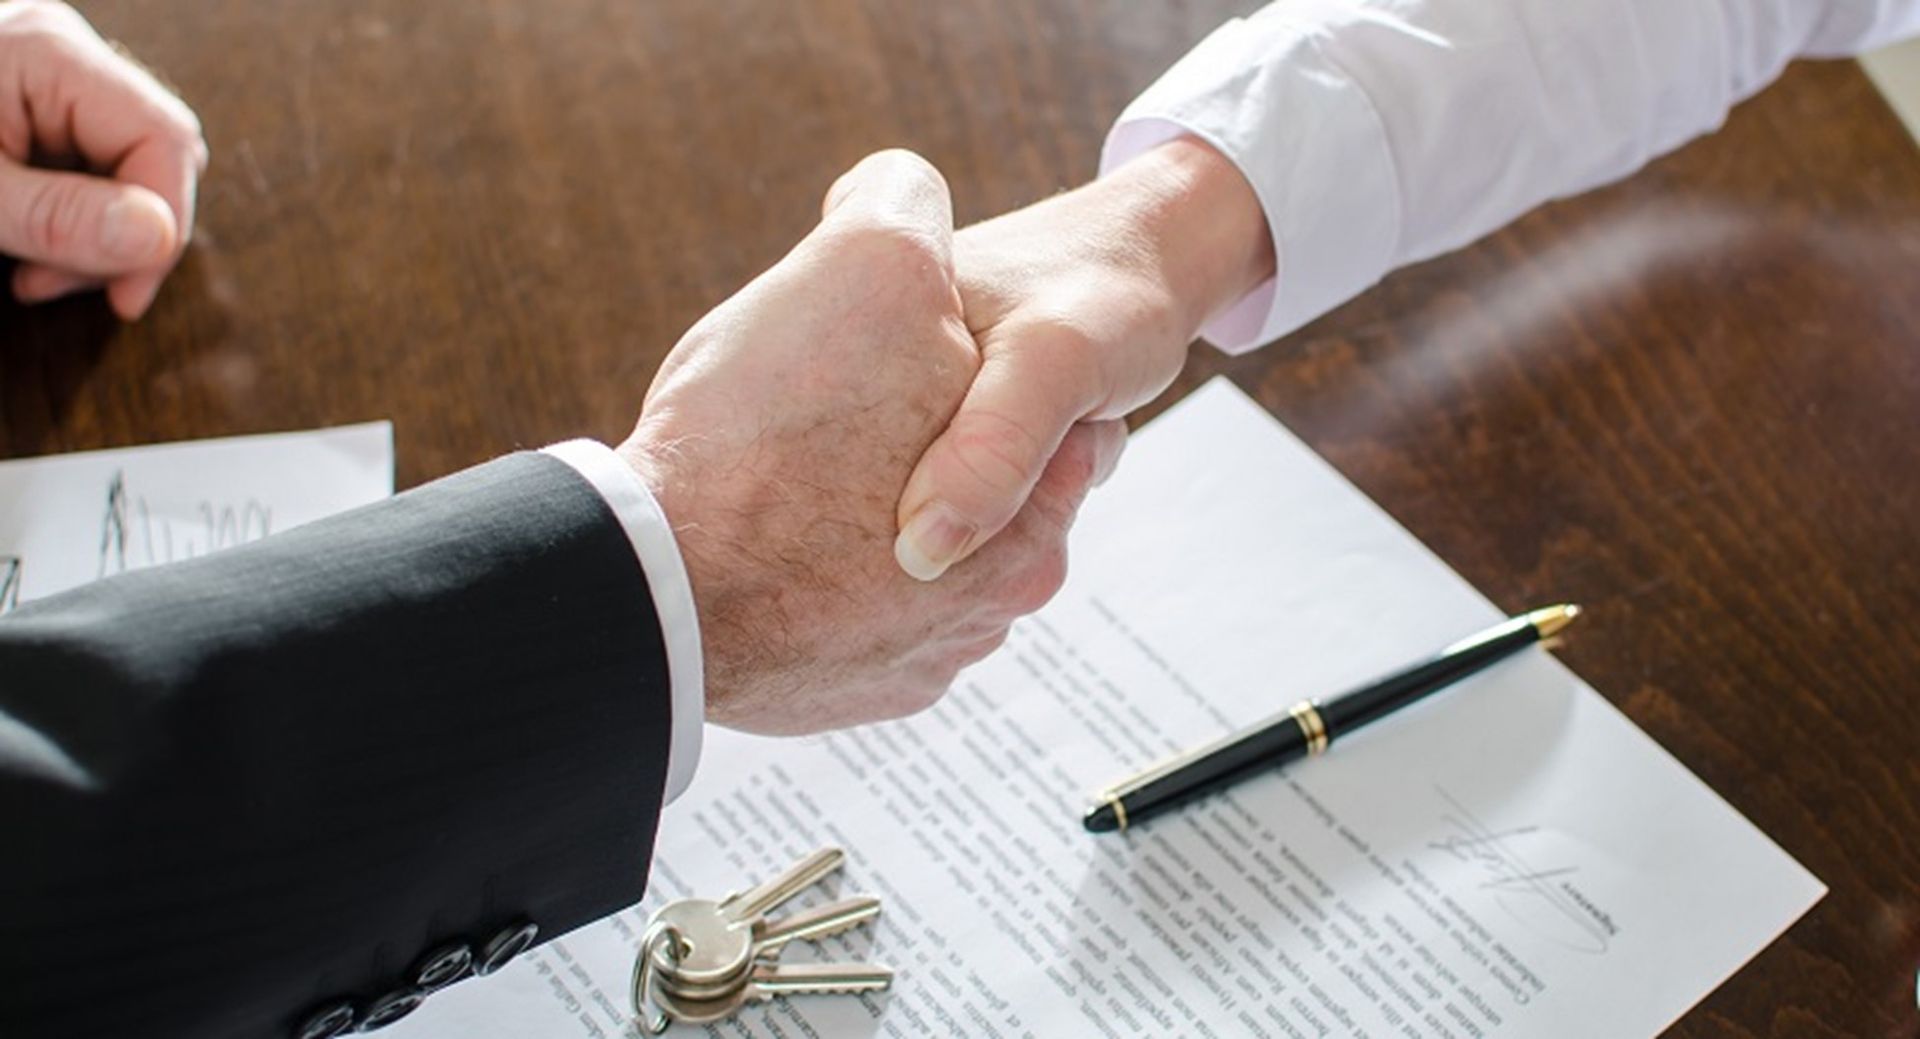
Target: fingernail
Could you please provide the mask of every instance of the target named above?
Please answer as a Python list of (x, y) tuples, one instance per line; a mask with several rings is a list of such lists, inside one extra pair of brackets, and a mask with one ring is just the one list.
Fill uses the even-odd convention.
[(942, 575), (960, 556), (976, 533), (976, 528), (945, 503), (932, 502), (915, 514), (897, 538), (895, 546), (896, 560), (906, 573), (920, 581), (933, 581)]
[(109, 204), (101, 218), (99, 244), (104, 253), (113, 260), (130, 263), (156, 259), (169, 233), (168, 218), (153, 205), (138, 199), (120, 198)]

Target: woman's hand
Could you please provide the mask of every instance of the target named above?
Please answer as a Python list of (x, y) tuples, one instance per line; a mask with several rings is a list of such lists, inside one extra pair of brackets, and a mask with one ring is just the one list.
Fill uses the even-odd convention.
[(1178, 375), (1189, 344), (1207, 317), (1271, 277), (1274, 264), (1271, 240), (1259, 201), (1236, 167), (1209, 145), (1182, 137), (1155, 148), (1098, 181), (963, 230), (955, 240), (956, 267), (965, 320), (981, 350), (981, 369), (949, 426), (920, 459), (899, 503), (896, 557), (903, 570), (922, 580), (933, 580), (987, 542), (1016, 515), (1070, 429), (1082, 421), (1118, 418), (1157, 395)]

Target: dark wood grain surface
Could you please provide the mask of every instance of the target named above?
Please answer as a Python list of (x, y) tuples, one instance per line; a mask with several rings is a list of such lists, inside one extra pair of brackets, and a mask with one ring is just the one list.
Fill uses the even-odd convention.
[[(1563, 653), (1568, 663), (1833, 888), (1826, 901), (1676, 1027), (1676, 1036), (1915, 1036), (1920, 936), (1920, 382), (1920, 155), (1856, 66), (1798, 66), (1718, 133), (1617, 187), (1546, 209), (1467, 251), (1410, 270), (1281, 344), (1231, 361), (1200, 347), (1166, 403), (1213, 373), (1228, 373), (1481, 589), (1508, 608), (1571, 597), (1595, 612)], [(28, 311), (0, 303), (0, 457), (393, 418), (403, 486), (512, 449), (574, 435), (623, 436), (654, 368), (685, 326), (774, 259), (809, 226), (831, 177), (866, 152), (890, 144), (918, 149), (948, 173), (964, 221), (1073, 185), (1092, 170), (1103, 130), (1126, 100), (1239, 3), (1107, 0), (910, 2), (355, 0), (101, 0), (86, 12), (174, 81), (204, 117), (214, 152), (195, 248), (146, 321), (122, 328), (94, 298)]]

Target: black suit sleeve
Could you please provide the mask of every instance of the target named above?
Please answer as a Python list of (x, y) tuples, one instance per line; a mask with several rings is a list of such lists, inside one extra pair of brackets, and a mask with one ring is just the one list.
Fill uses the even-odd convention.
[(622, 528), (598, 494), (564, 462), (522, 453), (381, 503), (198, 561), (132, 574), (27, 605), (0, 619), (0, 1035), (9, 1039), (294, 1037), (333, 1007), (400, 1009), (429, 967), (457, 973), (462, 953), (508, 952), (528, 925), (551, 938), (640, 899), (665, 782), (671, 720), (665, 651), (643, 573)]

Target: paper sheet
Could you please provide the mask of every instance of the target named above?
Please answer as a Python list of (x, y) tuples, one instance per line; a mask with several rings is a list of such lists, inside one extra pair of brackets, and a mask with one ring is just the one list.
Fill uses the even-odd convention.
[(195, 557), (390, 496), (394, 484), (391, 424), (377, 422), (318, 431), (230, 438), (0, 462), (0, 611), (100, 578), (156, 564)]
[[(447, 990), (388, 1033), (400, 1039), (633, 1035), (627, 995), (632, 956), (647, 913), (663, 899), (745, 886), (819, 844), (844, 845), (851, 861), (836, 888), (885, 898), (878, 925), (785, 955), (876, 959), (900, 970), (895, 990), (873, 997), (803, 997), (757, 1008), (711, 1033), (729, 1036), (1648, 1036), (1678, 1017), (1816, 902), (1823, 886), (1543, 650), (1531, 651), (1336, 744), (1333, 751), (1120, 835), (1090, 836), (1077, 823), (1088, 792), (1171, 752), (1400, 665), (1500, 619), (1495, 608), (1229, 384), (1212, 383), (1137, 436), (1117, 477), (1093, 497), (1074, 537), (1074, 574), (1063, 594), (926, 716), (796, 743), (712, 732), (695, 785), (665, 816), (647, 903), (555, 941), (494, 977)], [(1600, 611), (1580, 622), (1591, 631), (1609, 623)]]

